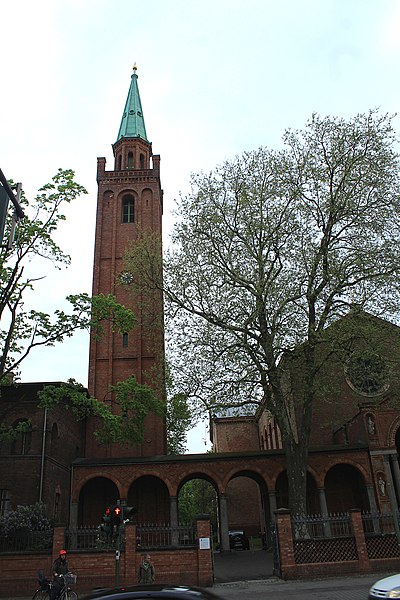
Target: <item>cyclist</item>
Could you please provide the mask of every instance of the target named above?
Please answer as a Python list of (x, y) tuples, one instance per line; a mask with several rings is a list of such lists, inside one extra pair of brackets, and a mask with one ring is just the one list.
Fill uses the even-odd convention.
[(63, 587), (63, 580), (60, 581), (60, 575), (66, 575), (69, 571), (68, 564), (66, 556), (66, 550), (60, 550), (58, 558), (54, 561), (53, 566), (53, 571), (54, 581), (51, 589), (51, 593), (50, 600), (55, 600), (61, 591)]

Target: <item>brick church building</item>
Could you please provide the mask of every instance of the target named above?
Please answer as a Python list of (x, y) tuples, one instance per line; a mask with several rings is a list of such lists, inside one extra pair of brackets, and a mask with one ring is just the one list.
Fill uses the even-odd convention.
[[(276, 508), (287, 506), (288, 497), (284, 450), (279, 430), (267, 408), (262, 406), (254, 416), (215, 418), (211, 426), (214, 453), (203, 454), (167, 455), (165, 421), (154, 415), (146, 416), (144, 442), (136, 447), (122, 444), (100, 445), (94, 436), (96, 421), (77, 422), (61, 408), (47, 410), (37, 407), (36, 393), (46, 383), (38, 382), (2, 387), (0, 401), (1, 421), (9, 425), (31, 418), (32, 428), (16, 442), (2, 444), (0, 448), (0, 511), (4, 513), (20, 504), (31, 504), (39, 500), (44, 502), (53, 521), (74, 526), (97, 525), (106, 507), (120, 499), (138, 508), (138, 521), (177, 524), (179, 520), (179, 492), (190, 479), (204, 479), (212, 485), (217, 496), (219, 538), (223, 550), (229, 550), (229, 529), (245, 528), (250, 535), (268, 532)], [(139, 382), (149, 384), (165, 400), (163, 384), (164, 343), (162, 327), (150, 334), (146, 325), (151, 315), (163, 313), (162, 297), (153, 297), (149, 305), (132, 296), (120, 282), (130, 276), (124, 270), (123, 258), (127, 246), (135, 242), (139, 227), (162, 236), (163, 193), (160, 176), (160, 156), (154, 153), (147, 135), (135, 69), (132, 76), (117, 138), (113, 146), (114, 164), (107, 171), (105, 157), (97, 160), (98, 193), (92, 293), (114, 294), (119, 302), (132, 308), (138, 322), (132, 331), (121, 335), (109, 328), (102, 339), (91, 338), (89, 362), (89, 392), (98, 399), (113, 404), (110, 386), (134, 374)], [(324, 376), (332, 382), (317, 399), (309, 455), (307, 490), (309, 512), (324, 514), (358, 508), (368, 511), (397, 509), (400, 498), (400, 475), (398, 456), (400, 449), (399, 374), (400, 352), (400, 329), (391, 323), (366, 315), (360, 315), (360, 328), (366, 323), (380, 344), (379, 364), (390, 364), (383, 377), (367, 371), (372, 366), (368, 357), (351, 372), (332, 359)]]

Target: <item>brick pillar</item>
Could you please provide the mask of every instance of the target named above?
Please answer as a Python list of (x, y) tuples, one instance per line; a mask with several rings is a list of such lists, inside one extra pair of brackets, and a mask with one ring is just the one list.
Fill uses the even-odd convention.
[(65, 548), (65, 527), (54, 527), (53, 534), (52, 558), (52, 564), (58, 558), (60, 550)]
[(124, 562), (121, 568), (124, 580), (126, 585), (132, 585), (137, 583), (137, 574), (139, 566), (139, 559), (137, 559), (136, 546), (136, 524), (129, 522), (125, 524), (125, 545)]
[(221, 551), (230, 551), (229, 528), (228, 516), (227, 499), (226, 494), (220, 492), (219, 497), (219, 505), (220, 527), (220, 535)]
[(371, 571), (371, 568), (366, 546), (365, 537), (361, 515), (360, 509), (351, 509), (350, 512), (352, 524), (353, 532), (355, 540), (358, 556), (359, 568), (358, 566), (359, 571), (367, 572)]
[(281, 578), (284, 579), (291, 578), (295, 575), (296, 567), (294, 552), (292, 527), (290, 513), (289, 509), (281, 508), (275, 511), (277, 539), (279, 551)]
[[(211, 530), (210, 519), (208, 515), (202, 515), (197, 517), (196, 522), (197, 526), (198, 546), (197, 552), (198, 558), (198, 585), (204, 587), (209, 587), (213, 585), (212, 547), (211, 538)], [(202, 545), (208, 545), (208, 548), (202, 548)]]

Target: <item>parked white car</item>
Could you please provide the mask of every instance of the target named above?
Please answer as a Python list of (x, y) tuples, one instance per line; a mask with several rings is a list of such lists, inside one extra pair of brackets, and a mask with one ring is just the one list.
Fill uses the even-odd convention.
[(377, 600), (391, 598), (395, 599), (398, 598), (400, 599), (400, 574), (396, 574), (382, 579), (373, 584), (369, 591), (369, 600)]

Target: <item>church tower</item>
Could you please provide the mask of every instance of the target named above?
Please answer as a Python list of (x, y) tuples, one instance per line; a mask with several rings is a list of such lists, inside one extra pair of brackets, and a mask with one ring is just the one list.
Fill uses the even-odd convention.
[[(106, 158), (98, 158), (97, 167), (98, 192), (93, 275), (93, 294), (113, 294), (119, 303), (132, 309), (137, 320), (133, 330), (124, 334), (113, 332), (110, 325), (101, 340), (91, 336), (89, 362), (89, 393), (99, 400), (109, 402), (115, 411), (110, 386), (135, 374), (138, 384), (148, 384), (165, 398), (163, 382), (164, 364), (164, 337), (161, 325), (155, 335), (150, 335), (147, 328), (146, 302), (133, 298), (129, 291), (119, 284), (120, 277), (124, 278), (123, 265), (125, 250), (137, 239), (138, 227), (159, 235), (161, 255), (163, 193), (160, 178), (160, 156), (152, 154), (152, 146), (147, 137), (135, 65), (116, 142), (113, 146), (114, 169), (106, 172)], [(86, 446), (86, 457), (114, 457), (162, 455), (166, 453), (165, 423), (163, 419), (149, 414), (146, 418), (144, 440), (140, 447), (113, 445), (107, 448), (98, 444), (93, 436), (94, 423), (89, 424)], [(162, 297), (152, 299), (152, 310), (162, 317), (163, 312)]]

